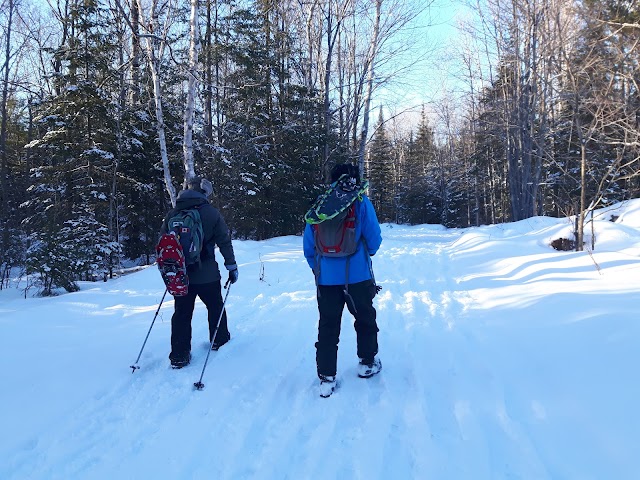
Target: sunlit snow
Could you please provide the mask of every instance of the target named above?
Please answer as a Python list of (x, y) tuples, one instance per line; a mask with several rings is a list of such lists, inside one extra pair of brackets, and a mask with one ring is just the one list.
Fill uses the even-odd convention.
[(600, 212), (595, 225), (596, 251), (558, 252), (549, 247), (550, 241), (571, 231), (569, 220), (538, 217), (511, 224), (449, 230), (439, 226), (383, 226), (383, 244), (373, 264), (382, 291), (376, 298), (382, 373), (368, 380), (358, 378), (355, 337), (350, 314), (344, 314), (338, 362), (339, 389), (328, 399), (320, 398), (315, 370), (316, 305), (314, 281), (302, 253), (301, 237), (284, 237), (263, 241), (233, 241), (241, 275), (229, 293), (228, 310), (232, 341), (210, 356), (200, 392), (192, 386), (199, 378), (208, 349), (205, 307), (198, 302), (193, 322), (192, 364), (181, 370), (170, 370), (168, 361), (172, 299), (165, 300), (139, 362), (140, 369), (133, 373), (129, 366), (135, 361), (165, 288), (154, 266), (105, 283), (82, 283), (80, 292), (49, 298), (26, 298), (19, 288), (0, 291), (0, 479), (7, 479), (486, 479), (636, 479), (640, 471), (639, 363), (640, 357), (640, 203), (636, 201)]

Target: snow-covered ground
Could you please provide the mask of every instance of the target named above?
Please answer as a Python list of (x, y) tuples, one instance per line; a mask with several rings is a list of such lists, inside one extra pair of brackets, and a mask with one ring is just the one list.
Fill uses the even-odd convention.
[(172, 298), (165, 299), (135, 373), (129, 367), (136, 359), (165, 288), (155, 266), (106, 283), (82, 283), (81, 291), (52, 298), (22, 298), (19, 289), (0, 291), (0, 479), (575, 479), (639, 479), (640, 472), (639, 362), (640, 358), (640, 203), (636, 201), (601, 213), (596, 223), (597, 244), (594, 253), (556, 252), (548, 246), (551, 240), (568, 234), (571, 225), (565, 219), (535, 218), (511, 224), (447, 230), (441, 227), (383, 225), (383, 245), (374, 260), (375, 276), (384, 289), (374, 301), (378, 311), (381, 374), (368, 380), (357, 378), (355, 335), (349, 314), (345, 312), (338, 360), (339, 390), (328, 400), (318, 397), (314, 348), (317, 320), (314, 281), (301, 252), (301, 237), (283, 237), (260, 242), (234, 241), (241, 279), (230, 289), (228, 309), (232, 341), (209, 358), (202, 391), (195, 390), (208, 349), (205, 307), (198, 302), (194, 319), (193, 362), (182, 370), (170, 370), (168, 360)]

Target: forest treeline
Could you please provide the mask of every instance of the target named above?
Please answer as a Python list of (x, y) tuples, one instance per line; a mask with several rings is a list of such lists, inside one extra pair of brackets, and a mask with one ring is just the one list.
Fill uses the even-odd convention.
[(638, 196), (638, 163), (640, 148), (640, 10), (631, 0), (483, 0), (474, 6), (478, 16), (461, 26), (460, 45), (455, 49), (459, 80), (465, 93), (418, 105), (419, 120), (403, 129), (377, 95), (412, 67), (394, 65), (429, 28), (417, 25), (431, 3), (405, 0), (90, 0), (4, 0), (0, 7), (0, 79), (2, 86), (0, 110), (0, 287), (8, 285), (9, 273), (19, 271), (44, 294), (77, 289), (76, 281), (106, 278), (124, 264), (152, 262), (160, 222), (189, 175), (203, 175), (214, 183), (214, 204), (222, 210), (235, 238), (260, 239), (302, 232), (304, 212), (324, 187), (327, 173), (338, 162), (357, 163), (370, 183), (370, 195), (381, 221), (411, 224), (434, 223), (457, 227), (522, 220), (536, 215), (576, 215), (575, 244), (579, 250), (589, 212), (602, 205)]

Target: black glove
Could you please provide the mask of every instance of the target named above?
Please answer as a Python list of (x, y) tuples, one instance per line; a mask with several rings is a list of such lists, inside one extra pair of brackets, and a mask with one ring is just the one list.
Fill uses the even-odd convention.
[(234, 265), (230, 265), (226, 266), (229, 271), (228, 283), (235, 284), (238, 279), (239, 274), (238, 269), (236, 264), (232, 264)]

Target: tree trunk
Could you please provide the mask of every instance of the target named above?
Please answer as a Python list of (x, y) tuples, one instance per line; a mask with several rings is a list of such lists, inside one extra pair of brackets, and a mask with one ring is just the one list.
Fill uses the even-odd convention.
[(204, 99), (203, 105), (204, 113), (204, 137), (209, 149), (213, 143), (213, 94), (212, 90), (213, 74), (212, 67), (213, 63), (212, 52), (212, 39), (213, 35), (212, 28), (212, 0), (207, 0), (206, 7), (206, 22), (205, 33), (203, 41), (203, 46), (205, 50), (204, 63), (204, 80), (205, 84), (203, 93)]
[[(117, 183), (118, 169), (122, 159), (122, 149), (123, 139), (122, 126), (123, 112), (125, 111), (127, 94), (124, 70), (120, 69), (118, 77), (120, 89), (119, 93), (118, 104), (116, 119), (116, 155), (113, 165), (109, 209), (109, 236), (111, 241), (115, 242), (119, 242), (119, 229), (117, 195)], [(123, 28), (118, 29), (120, 37), (119, 47), (118, 52), (120, 65), (124, 65), (124, 39)], [(110, 264), (112, 274), (113, 264)]]
[(141, 52), (139, 31), (140, 17), (140, 12), (138, 7), (138, 3), (135, 1), (131, 3), (131, 18), (132, 36), (131, 43), (132, 47), (131, 58), (131, 76), (130, 99), (130, 103), (133, 105), (138, 105), (139, 101), (140, 81), (140, 60)]
[(4, 263), (4, 258), (6, 250), (8, 246), (10, 233), (7, 225), (7, 221), (9, 213), (8, 205), (7, 174), (7, 143), (8, 115), (7, 108), (9, 84), (9, 73), (11, 53), (11, 44), (12, 22), (14, 10), (14, 0), (8, 0), (8, 16), (6, 29), (5, 60), (2, 66), (3, 76), (1, 113), (0, 142), (0, 225), (2, 228), (2, 234), (0, 248), (0, 265)]
[(584, 243), (584, 226), (586, 214), (586, 191), (587, 187), (586, 180), (586, 172), (587, 168), (586, 159), (586, 146), (585, 141), (581, 141), (581, 179), (580, 206), (578, 214), (579, 218), (577, 229), (576, 247), (576, 251), (582, 251)]
[(163, 168), (165, 184), (166, 189), (169, 195), (172, 206), (176, 205), (176, 192), (172, 181), (167, 150), (164, 119), (163, 115), (162, 98), (162, 93), (158, 71), (159, 69), (158, 63), (152, 51), (151, 54), (150, 64), (153, 65), (150, 69), (152, 74), (152, 78), (154, 90), (154, 101), (157, 126), (157, 131), (159, 140), (161, 157)]
[[(163, 167), (165, 187), (169, 195), (172, 206), (176, 205), (176, 192), (172, 181), (167, 150), (164, 120), (162, 102), (162, 91), (160, 81), (160, 63), (158, 58), (161, 54), (162, 50), (162, 45), (158, 45), (161, 41), (155, 34), (158, 22), (157, 15), (157, 4), (154, 2), (151, 13), (151, 19), (149, 23), (148, 28), (150, 35), (146, 37), (145, 46), (148, 62), (152, 78), (156, 119), (156, 126), (160, 148), (161, 159)], [(142, 0), (136, 0), (141, 14), (143, 10), (140, 3)], [(158, 56), (155, 54), (158, 49)]]
[[(331, 123), (330, 92), (330, 85), (332, 62), (333, 50), (334, 42), (332, 38), (332, 16), (330, 10), (327, 19), (327, 55), (325, 63), (324, 88), (324, 104), (323, 108), (325, 133), (322, 169), (323, 175), (326, 175), (326, 171), (329, 159), (330, 153)], [(331, 8), (331, 3), (328, 4)]]
[(189, 63), (188, 78), (187, 99), (184, 117), (183, 155), (185, 172), (184, 187), (189, 179), (195, 177), (193, 150), (193, 134), (194, 110), (197, 82), (198, 51), (199, 43), (198, 20), (198, 0), (191, 0), (190, 33)]
[(373, 81), (375, 77), (375, 63), (378, 47), (378, 39), (379, 35), (382, 0), (376, 0), (376, 13), (372, 38), (371, 40), (368, 58), (368, 66), (367, 89), (364, 101), (363, 122), (360, 138), (360, 143), (357, 158), (360, 171), (364, 173), (364, 157), (365, 149), (368, 137), (369, 119), (369, 115), (373, 86)]

